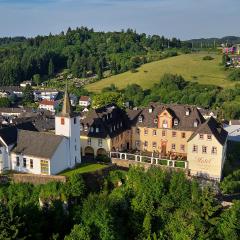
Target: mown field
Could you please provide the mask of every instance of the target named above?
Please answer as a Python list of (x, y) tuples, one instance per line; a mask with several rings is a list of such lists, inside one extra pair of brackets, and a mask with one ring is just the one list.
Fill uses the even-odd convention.
[(196, 81), (203, 84), (212, 84), (220, 86), (224, 88), (234, 86), (234, 82), (229, 81), (227, 78), (227, 72), (223, 70), (219, 64), (221, 61), (222, 56), (217, 54), (209, 54), (214, 57), (214, 60), (206, 61), (201, 59), (208, 54), (204, 53), (193, 53), (195, 54), (182, 55), (146, 64), (137, 69), (139, 71), (135, 73), (130, 72), (130, 71), (104, 79), (95, 83), (86, 86), (86, 89), (93, 92), (99, 92), (103, 88), (109, 86), (110, 84), (114, 84), (120, 89), (124, 88), (129, 84), (135, 83), (141, 85), (145, 90), (153, 86), (153, 84), (158, 82), (164, 73), (168, 73), (181, 74), (186, 80), (191, 81)]

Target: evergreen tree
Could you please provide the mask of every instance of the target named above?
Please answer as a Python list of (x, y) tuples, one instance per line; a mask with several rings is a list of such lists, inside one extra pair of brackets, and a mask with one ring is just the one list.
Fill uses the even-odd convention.
[(53, 76), (55, 71), (54, 68), (54, 64), (52, 59), (50, 59), (48, 67), (48, 74), (51, 78)]

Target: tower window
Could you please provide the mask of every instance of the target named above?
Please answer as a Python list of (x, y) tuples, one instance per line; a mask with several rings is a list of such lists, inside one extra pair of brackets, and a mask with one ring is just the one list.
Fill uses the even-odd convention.
[(61, 125), (64, 125), (65, 123), (65, 119), (63, 118), (61, 118)]
[(77, 120), (78, 119), (74, 118), (74, 124), (76, 124)]

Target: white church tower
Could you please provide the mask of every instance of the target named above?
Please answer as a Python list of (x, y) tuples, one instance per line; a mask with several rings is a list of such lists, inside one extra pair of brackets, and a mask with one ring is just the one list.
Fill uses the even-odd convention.
[(76, 164), (81, 163), (81, 159), (80, 148), (81, 150), (80, 141), (80, 118), (79, 114), (73, 113), (71, 109), (71, 105), (68, 92), (66, 89), (63, 105), (62, 112), (56, 115), (55, 120), (55, 134), (57, 135), (61, 135), (65, 136), (67, 140), (66, 143), (66, 155), (68, 158), (68, 166), (69, 168), (73, 168)]

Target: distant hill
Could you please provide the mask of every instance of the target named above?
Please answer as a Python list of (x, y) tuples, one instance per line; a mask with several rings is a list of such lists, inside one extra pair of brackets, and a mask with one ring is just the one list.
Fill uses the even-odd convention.
[(203, 38), (187, 40), (186, 42), (190, 44), (192, 44), (192, 42), (195, 47), (211, 47), (215, 45), (216, 46), (218, 46), (222, 44), (223, 43), (231, 45), (231, 44), (235, 44), (240, 43), (240, 37), (234, 36), (225, 36), (227, 37), (217, 38)]

